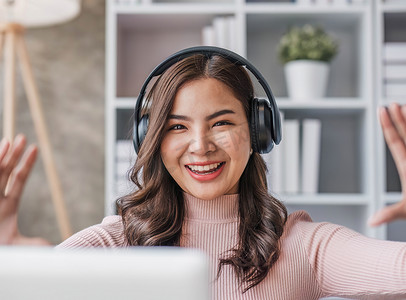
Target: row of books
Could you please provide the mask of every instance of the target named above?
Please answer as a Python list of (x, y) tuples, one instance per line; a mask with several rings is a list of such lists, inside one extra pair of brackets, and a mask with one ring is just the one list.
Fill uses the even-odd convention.
[(268, 167), (268, 186), (269, 192), (276, 194), (295, 194), (299, 193), (314, 194), (318, 192), (319, 188), (320, 152), (321, 146), (321, 129), (322, 125), (320, 119), (305, 119), (301, 120), (295, 119), (283, 121), (283, 142), (275, 147), (269, 154), (262, 155)]
[(226, 16), (224, 17), (215, 17), (210, 25), (203, 27), (202, 32), (202, 45), (209, 46), (215, 46), (225, 48), (237, 52), (238, 45), (237, 44), (237, 37), (238, 35), (236, 31), (236, 18), (233, 16)]
[(406, 42), (389, 42), (384, 44), (383, 49), (383, 79), (384, 93), (386, 97), (406, 97)]

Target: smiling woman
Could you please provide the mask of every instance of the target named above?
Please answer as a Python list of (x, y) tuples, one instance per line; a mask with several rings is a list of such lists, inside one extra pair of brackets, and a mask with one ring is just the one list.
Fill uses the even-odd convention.
[[(266, 182), (266, 166), (258, 152), (252, 152), (249, 124), (249, 114), (253, 97), (253, 87), (248, 74), (244, 68), (219, 55), (210, 56), (201, 54), (195, 54), (176, 63), (164, 72), (156, 82), (147, 98), (150, 102), (148, 131), (142, 144), (131, 177), (140, 189), (133, 193), (118, 200), (118, 208), (123, 218), (126, 236), (130, 245), (186, 245), (182, 234), (189, 229), (184, 223), (190, 214), (192, 205), (188, 199), (189, 195), (202, 200), (220, 199), (225, 195), (236, 196), (240, 194), (238, 206), (239, 223), (238, 228), (239, 239), (222, 252), (230, 251), (231, 255), (215, 258), (220, 260), (219, 270), (225, 264), (232, 265), (246, 289), (256, 285), (264, 278), (279, 256), (278, 240), (282, 234), (287, 212), (283, 204), (268, 194)], [(141, 216), (134, 219), (133, 215)]]

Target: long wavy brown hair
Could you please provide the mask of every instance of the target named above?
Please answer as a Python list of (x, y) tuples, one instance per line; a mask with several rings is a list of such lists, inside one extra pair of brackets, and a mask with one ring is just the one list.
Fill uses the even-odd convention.
[[(218, 55), (208, 57), (197, 53), (178, 62), (165, 71), (155, 82), (147, 98), (146, 105), (149, 115), (149, 127), (130, 176), (137, 188), (134, 192), (117, 200), (118, 211), (123, 219), (125, 236), (129, 245), (158, 246), (179, 246), (185, 214), (185, 208), (182, 190), (166, 170), (160, 155), (160, 146), (165, 133), (165, 125), (172, 108), (177, 91), (187, 82), (203, 78), (214, 78), (229, 86), (244, 107), (248, 121), (249, 119), (250, 102), (254, 95), (253, 86), (247, 71), (243, 68)], [(223, 255), (218, 264), (218, 275), (224, 265), (232, 265), (245, 291), (259, 284), (266, 276), (280, 255), (279, 240), (282, 234), (287, 215), (285, 205), (267, 193), (266, 166), (261, 156), (253, 152), (239, 181), (239, 241), (237, 246)]]

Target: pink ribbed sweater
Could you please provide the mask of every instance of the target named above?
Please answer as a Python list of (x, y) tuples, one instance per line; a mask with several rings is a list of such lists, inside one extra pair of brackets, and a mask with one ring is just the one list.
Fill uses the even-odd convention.
[[(281, 242), (281, 256), (268, 275), (260, 284), (243, 294), (239, 288), (236, 276), (231, 267), (226, 266), (218, 279), (213, 281), (212, 299), (249, 299), (253, 300), (268, 299), (318, 299), (322, 297), (335, 296), (357, 299), (406, 299), (406, 243), (390, 242), (370, 239), (344, 227), (327, 223), (313, 223), (306, 212), (296, 212), (289, 216)], [(195, 198), (184, 193), (187, 207), (187, 214), (180, 246), (199, 248), (206, 252), (210, 259), (213, 279), (215, 278), (219, 257), (237, 244), (238, 212), (238, 195), (227, 195), (208, 201)], [(74, 235), (59, 246), (64, 248), (79, 247), (125, 247), (121, 217), (117, 216), (110, 216), (105, 218), (101, 224), (93, 226)]]

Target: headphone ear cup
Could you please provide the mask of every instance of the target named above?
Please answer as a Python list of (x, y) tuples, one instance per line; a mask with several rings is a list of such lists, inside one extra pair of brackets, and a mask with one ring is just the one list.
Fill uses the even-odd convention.
[(136, 121), (134, 124), (133, 133), (133, 142), (136, 153), (138, 154), (140, 148), (142, 143), (145, 138), (147, 132), (149, 120), (149, 118), (148, 114), (145, 114), (140, 120), (137, 125)]
[(254, 98), (252, 107), (251, 129), (252, 143), (253, 149), (261, 154), (267, 153), (271, 151), (274, 145), (273, 138), (273, 117), (271, 108), (269, 103), (267, 100)]
[(257, 123), (258, 125), (258, 100), (257, 98), (253, 98), (251, 102), (250, 109), (250, 130), (251, 142), (251, 146), (254, 152), (260, 152), (258, 141), (259, 142)]

